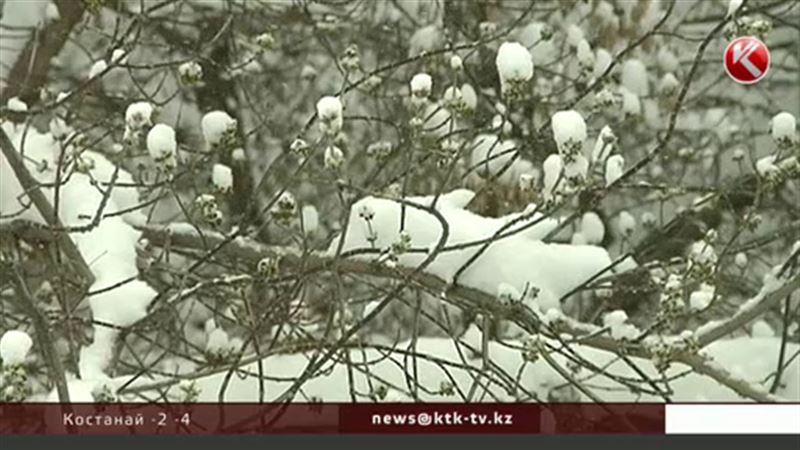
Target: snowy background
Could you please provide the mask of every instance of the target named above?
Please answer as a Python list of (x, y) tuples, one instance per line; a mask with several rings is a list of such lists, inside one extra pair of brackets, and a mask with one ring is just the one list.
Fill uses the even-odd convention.
[[(800, 401), (800, 140), (795, 119), (800, 112), (800, 1), (587, 0), (542, 2), (356, 1), (326, 5), (303, 1), (182, 0), (150, 1), (0, 0), (0, 396), (3, 401), (517, 401)], [(722, 70), (722, 53), (733, 36), (757, 35), (772, 51), (767, 78), (752, 86), (736, 85)]]

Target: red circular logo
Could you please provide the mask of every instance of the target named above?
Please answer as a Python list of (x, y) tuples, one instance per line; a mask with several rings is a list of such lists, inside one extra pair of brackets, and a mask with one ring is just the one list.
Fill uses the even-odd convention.
[(757, 38), (748, 36), (749, 37), (740, 37), (730, 42), (725, 51), (724, 58), (724, 67), (729, 76), (738, 83), (747, 84), (752, 84), (761, 80), (766, 74), (769, 68), (770, 62), (770, 55), (766, 45)]

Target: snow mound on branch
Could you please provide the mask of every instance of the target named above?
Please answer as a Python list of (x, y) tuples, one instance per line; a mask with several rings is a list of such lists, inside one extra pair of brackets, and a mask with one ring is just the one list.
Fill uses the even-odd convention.
[(613, 61), (613, 57), (609, 51), (603, 48), (598, 48), (595, 55), (594, 63), (593, 77), (598, 78), (606, 71)]
[(209, 146), (215, 146), (219, 144), (225, 136), (235, 132), (237, 125), (237, 121), (226, 112), (217, 110), (208, 113), (203, 116), (201, 120), (201, 127), (204, 138)]
[(554, 137), (560, 151), (566, 146), (572, 143), (579, 144), (583, 142), (587, 136), (587, 130), (585, 121), (579, 113), (573, 110), (559, 111), (553, 114), (551, 118), (551, 125)]
[(176, 135), (174, 129), (168, 125), (164, 124), (156, 124), (148, 133), (146, 141), (149, 154), (154, 160), (158, 161), (170, 158), (174, 158), (177, 148)]
[(413, 76), (410, 82), (410, 87), (412, 94), (417, 96), (426, 97), (430, 94), (432, 87), (432, 78), (429, 74), (425, 73), (419, 73)]
[(91, 66), (88, 77), (91, 78), (96, 78), (105, 71), (109, 67), (105, 60), (98, 60)]
[[(123, 210), (135, 209), (138, 204), (138, 194), (130, 174), (116, 167), (100, 153), (85, 151), (80, 154), (80, 159), (91, 159), (89, 174), (71, 169), (69, 179), (60, 187), (59, 216), (65, 227), (79, 228), (69, 233), (96, 279), (89, 290), (96, 293), (88, 298), (94, 320), (126, 328), (146, 316), (146, 309), (157, 293), (149, 286), (138, 278), (135, 246), (141, 234), (128, 223), (142, 220), (139, 212), (131, 211), (124, 216), (107, 214)], [(16, 149), (24, 147), (26, 168), (42, 184), (55, 184), (55, 173), (58, 166), (59, 145), (50, 133), (43, 134), (32, 128), (4, 124), (3, 129), (9, 136)], [(23, 194), (23, 190), (5, 157), (0, 159), (0, 214), (5, 217), (2, 221), (22, 219), (45, 223), (37, 210)], [(101, 373), (110, 355), (118, 331), (95, 324), (95, 341), (81, 352), (81, 369), (94, 374)], [(104, 210), (99, 212), (103, 196), (102, 191), (117, 172), (116, 184), (123, 184), (112, 189)], [(50, 188), (43, 188), (42, 192), (52, 204), (54, 191)], [(93, 365), (84, 362), (84, 352), (92, 357)], [(105, 215), (94, 227), (93, 221), (99, 213)]]
[(151, 103), (142, 101), (143, 102), (136, 102), (129, 105), (126, 109), (126, 125), (132, 129), (140, 129), (152, 124), (152, 117), (154, 109)]
[(585, 67), (592, 69), (594, 68), (594, 61), (595, 57), (590, 45), (585, 39), (580, 41), (577, 47), (577, 57), (579, 62)]
[(526, 48), (517, 42), (504, 42), (499, 49), (495, 60), (496, 66), (501, 83), (502, 90), (506, 91), (509, 82), (522, 82), (530, 80), (533, 76), (534, 66), (532, 55)]
[(624, 172), (624, 157), (621, 155), (612, 155), (607, 159), (605, 167), (605, 172), (604, 179), (605, 177), (606, 186), (609, 186), (614, 183), (621, 178)]
[(3, 366), (8, 366), (22, 364), (24, 361), (33, 344), (31, 337), (23, 331), (17, 330), (8, 330), (0, 338), (0, 357)]
[(791, 113), (785, 112), (781, 112), (773, 117), (771, 123), (771, 131), (773, 139), (777, 141), (784, 139), (790, 141), (794, 141), (797, 139), (796, 128), (796, 119)]
[(560, 154), (552, 154), (547, 157), (543, 163), (544, 180), (543, 185), (543, 194), (546, 199), (552, 199), (564, 187), (564, 183), (562, 183), (563, 165), (563, 161)]
[[(436, 203), (436, 209), (450, 229), (444, 246), (477, 242), (490, 238), (509, 222), (516, 221), (503, 232), (511, 235), (493, 242), (461, 275), (456, 282), (495, 295), (499, 283), (505, 283), (522, 292), (529, 286), (540, 289), (537, 306), (549, 304), (610, 265), (610, 259), (606, 249), (585, 245), (547, 244), (540, 240), (558, 226), (558, 220), (532, 213), (536, 205), (530, 205), (525, 211), (498, 218), (482, 217), (464, 209), (474, 194), (470, 190), (460, 189), (444, 195)], [(373, 248), (387, 249), (400, 240), (401, 202), (367, 196), (353, 205), (343, 247), (344, 251)], [(405, 206), (405, 232), (410, 239), (412, 249), (432, 250), (443, 235), (443, 225), (429, 209), (433, 197), (409, 197)], [(462, 249), (441, 251), (425, 270), (451, 283), (460, 268), (483, 246), (479, 244)], [(399, 253), (397, 262), (400, 266), (415, 268), (429, 256), (426, 251)], [(365, 259), (376, 259), (373, 253), (354, 256)], [(329, 251), (335, 253), (340, 237), (331, 244)], [(373, 212), (365, 218), (361, 211)]]
[(603, 222), (597, 214), (593, 212), (587, 212), (582, 215), (580, 230), (589, 244), (599, 244), (603, 239), (605, 235), (605, 226)]
[(320, 122), (321, 129), (324, 133), (335, 134), (342, 128), (343, 122), (343, 105), (339, 97), (329, 96), (325, 96), (320, 99), (316, 105), (317, 114)]
[(233, 186), (233, 174), (231, 168), (223, 164), (217, 164), (213, 165), (212, 174), (212, 181), (216, 189), (220, 191), (230, 191)]
[(7, 102), (7, 106), (9, 110), (17, 112), (24, 112), (28, 110), (27, 104), (17, 97), (11, 97)]
[(301, 209), (302, 215), (302, 219), (304, 231), (307, 233), (312, 233), (316, 231), (319, 227), (319, 214), (315, 206), (311, 205), (306, 205)]

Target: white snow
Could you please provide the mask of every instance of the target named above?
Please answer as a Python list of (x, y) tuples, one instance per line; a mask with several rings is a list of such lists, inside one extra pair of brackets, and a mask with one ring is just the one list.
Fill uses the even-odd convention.
[(425, 119), (422, 123), (422, 128), (425, 133), (436, 138), (443, 138), (453, 130), (458, 128), (454, 122), (454, 116), (446, 106), (438, 102), (426, 102), (426, 106), (421, 115)]
[(218, 163), (213, 165), (212, 174), (212, 183), (218, 191), (227, 192), (231, 191), (233, 186), (233, 174), (231, 168), (223, 164)]
[(63, 119), (55, 115), (49, 124), (49, 130), (53, 137), (59, 140), (66, 138), (70, 134), (74, 131)]
[(663, 76), (659, 82), (658, 88), (658, 92), (664, 95), (668, 95), (676, 91), (680, 84), (678, 80), (672, 72), (668, 72)]
[(457, 55), (453, 55), (450, 59), (450, 64), (451, 70), (458, 71), (462, 70), (463, 68), (463, 61), (461, 57)]
[(216, 320), (212, 317), (205, 321), (204, 326), (203, 328), (206, 334), (210, 334), (213, 330), (217, 328)]
[(568, 44), (572, 47), (577, 47), (584, 38), (584, 34), (582, 29), (578, 25), (574, 24), (567, 25), (566, 33), (567, 37), (566, 40)]
[(25, 359), (33, 344), (31, 337), (25, 331), (15, 330), (8, 330), (0, 338), (0, 358), (3, 366), (7, 366), (20, 365), (24, 363)]
[(240, 163), (245, 161), (246, 159), (246, 154), (244, 149), (240, 147), (237, 147), (231, 151), (231, 159), (236, 162)]
[[(315, 397), (327, 402), (350, 402), (350, 379), (356, 392), (370, 392), (370, 386), (387, 383), (395, 390), (407, 391), (406, 355), (400, 351), (387, 353), (367, 346), (349, 352), (350, 367), (357, 365), (366, 370), (348, 370), (347, 358), (336, 358), (302, 385), (305, 398)], [(452, 382), (461, 392), (468, 392), (475, 383), (474, 372), (481, 368), (482, 358), (463, 358), (471, 353), (466, 346), (479, 351), (481, 332), (472, 326), (460, 342), (445, 338), (421, 337), (415, 343), (416, 352), (436, 358), (418, 358), (418, 379), (424, 388), (418, 390), (421, 400), (427, 402), (444, 401), (437, 391), (442, 381)], [(736, 365), (742, 378), (759, 386), (774, 369), (777, 363), (778, 338), (741, 338), (719, 340), (702, 351), (729, 372)], [(662, 402), (663, 398), (647, 392), (633, 393), (614, 379), (623, 378), (640, 378), (632, 368), (615, 354), (578, 344), (572, 344), (577, 356), (603, 368), (608, 376), (592, 377), (591, 389), (607, 402)], [(545, 400), (551, 391), (567, 382), (542, 358), (534, 362), (525, 362), (521, 352), (504, 343), (489, 340), (489, 354), (498, 371), (519, 376), (520, 384), (529, 392)], [(709, 377), (693, 372), (682, 374), (689, 368), (676, 362), (667, 370), (673, 401), (695, 401), (702, 395), (706, 401), (741, 402), (740, 396)], [(262, 365), (271, 369), (270, 377), (263, 381), (264, 389), (272, 399), (280, 397), (307, 367), (311, 353), (273, 355), (263, 359)], [(258, 398), (259, 387), (258, 366), (254, 363), (241, 369), (241, 376), (229, 377), (229, 384), (224, 393), (226, 402), (251, 402)], [(502, 381), (495, 380), (478, 384), (475, 400), (508, 402), (521, 401)], [(784, 378), (786, 382), (776, 391), (781, 398), (791, 401), (800, 399), (800, 362), (796, 359), (787, 368)], [(199, 401), (216, 402), (227, 373), (223, 372), (199, 379), (196, 385), (200, 391)], [(653, 379), (661, 379), (650, 360), (631, 357), (633, 364)], [(563, 367), (569, 360), (561, 353), (552, 352), (551, 356)], [(787, 354), (797, 353), (799, 346), (791, 341), (787, 346)], [(409, 341), (398, 342), (396, 348), (405, 349), (412, 345)], [(578, 401), (590, 401), (582, 393)], [(154, 398), (162, 394), (154, 391), (150, 395)], [(404, 395), (402, 401), (412, 401)]]
[(623, 65), (621, 71), (621, 85), (631, 92), (641, 97), (649, 94), (648, 76), (646, 67), (642, 61), (637, 59), (627, 59)]
[(620, 19), (614, 9), (614, 6), (609, 2), (604, 0), (600, 0), (597, 4), (594, 13), (603, 23), (607, 25), (612, 29), (617, 29), (619, 26), (619, 21)]
[(726, 17), (730, 17), (735, 15), (736, 13), (741, 7), (743, 3), (743, 0), (730, 0), (728, 6), (727, 14)]
[(623, 155), (613, 155), (608, 158), (605, 165), (605, 173), (604, 178), (607, 187), (611, 185), (621, 178), (624, 173), (624, 165), (625, 163)]
[(603, 316), (603, 322), (605, 326), (609, 326), (620, 325), (624, 323), (628, 320), (628, 314), (623, 310), (614, 310), (614, 311), (607, 313)]
[(136, 102), (131, 104), (127, 107), (125, 117), (127, 126), (132, 129), (136, 130), (141, 129), (152, 124), (152, 114), (154, 110), (153, 106), (148, 102)]
[(692, 292), (689, 299), (689, 305), (692, 310), (698, 311), (706, 309), (713, 299), (715, 294), (715, 286), (705, 283), (701, 283), (698, 289)]
[(625, 115), (632, 116), (637, 116), (641, 115), (642, 111), (641, 103), (638, 95), (623, 87), (620, 90), (622, 97), (622, 110)]
[(497, 114), (493, 117), (491, 126), (493, 130), (497, 130), (501, 135), (508, 135), (512, 133), (513, 127), (512, 123), (500, 114)]
[(757, 160), (756, 165), (756, 170), (759, 175), (766, 177), (780, 170), (775, 163), (776, 157), (775, 155), (768, 155), (770, 156), (763, 157)]
[(601, 130), (596, 140), (592, 153), (592, 164), (599, 164), (602, 168), (610, 153), (613, 148), (613, 144), (618, 139), (610, 127), (606, 124)]
[(125, 64), (127, 55), (126, 50), (119, 48), (113, 50), (111, 55), (110, 60), (112, 64)]
[(587, 212), (582, 215), (580, 229), (589, 244), (599, 244), (603, 239), (605, 235), (605, 227), (599, 216), (593, 212)]
[(362, 314), (362, 318), (367, 316), (379, 306), (381, 302), (379, 301), (372, 301), (367, 303), (364, 307)]
[(91, 78), (96, 78), (101, 74), (107, 69), (108, 65), (105, 60), (98, 60), (91, 66), (88, 77)]
[(754, 322), (751, 326), (751, 334), (753, 337), (766, 338), (773, 337), (775, 336), (775, 332), (770, 325), (766, 321), (762, 319)]
[(607, 313), (603, 316), (603, 322), (606, 327), (609, 327), (610, 331), (611, 337), (615, 339), (627, 339), (631, 340), (637, 337), (640, 331), (633, 325), (626, 323), (628, 319), (627, 313), (622, 310), (614, 310), (614, 311)]
[(773, 139), (777, 141), (786, 140), (793, 142), (797, 140), (796, 127), (796, 119), (790, 112), (781, 112), (773, 117), (771, 123), (771, 131)]
[(319, 215), (317, 210), (314, 205), (304, 205), (301, 211), (303, 224), (304, 229), (306, 233), (312, 233), (316, 231), (319, 227)]
[(212, 147), (220, 144), (224, 137), (236, 132), (237, 121), (224, 111), (216, 110), (205, 114), (201, 120), (202, 133), (207, 144)]
[(705, 241), (701, 240), (693, 243), (690, 249), (689, 259), (693, 262), (699, 264), (705, 264), (712, 265), (717, 262), (717, 255), (712, 245)]
[(7, 102), (7, 106), (9, 110), (17, 112), (25, 112), (29, 109), (26, 103), (17, 97), (11, 97)]
[[(509, 221), (525, 216), (506, 230), (510, 235), (496, 241), (464, 271), (457, 282), (493, 294), (500, 283), (506, 283), (522, 293), (527, 283), (541, 290), (536, 302), (551, 302), (610, 264), (609, 254), (600, 247), (542, 243), (541, 239), (557, 226), (557, 220), (544, 218), (539, 214), (516, 213), (497, 218), (483, 217), (463, 209), (474, 194), (470, 191), (461, 189), (442, 195), (435, 207), (449, 225), (448, 245), (478, 241), (490, 237)], [(359, 201), (353, 206), (343, 247), (345, 251), (361, 248), (372, 248), (371, 237), (377, 248), (387, 248), (397, 240), (401, 214), (401, 204), (391, 200), (368, 197)], [(442, 235), (442, 226), (433, 214), (415, 207), (407, 206), (405, 210), (405, 229), (411, 241), (411, 248), (431, 248)], [(437, 255), (426, 271), (445, 280), (451, 280), (464, 263), (478, 250), (480, 246), (471, 246), (464, 249), (445, 251)], [(398, 255), (398, 265), (413, 268), (426, 258), (427, 254), (411, 252)], [(407, 201), (424, 208), (432, 202), (432, 197), (409, 197)], [(358, 213), (366, 205), (374, 214), (368, 224)], [(332, 242), (329, 251), (335, 252), (339, 238)], [(360, 255), (356, 258), (375, 259), (376, 255)], [(526, 210), (531, 210), (536, 206), (530, 205)], [(538, 224), (531, 226), (531, 222), (537, 220)]]
[(595, 57), (590, 45), (586, 39), (582, 39), (577, 47), (577, 56), (579, 63), (583, 66), (591, 69), (594, 67)]
[(603, 48), (598, 48), (595, 55), (595, 61), (593, 75), (596, 78), (600, 77), (606, 71), (613, 61), (613, 57), (609, 51)]
[(343, 151), (337, 146), (332, 145), (327, 147), (324, 152), (324, 166), (329, 169), (335, 169), (341, 166), (345, 159)]
[(429, 74), (425, 73), (416, 73), (412, 78), (410, 82), (410, 86), (411, 92), (414, 96), (421, 97), (427, 97), (430, 95), (432, 88), (432, 78)]
[[(157, 293), (143, 281), (137, 279), (139, 274), (136, 262), (136, 244), (141, 234), (126, 222), (135, 221), (142, 213), (134, 212), (102, 218), (97, 226), (86, 230), (68, 233), (92, 271), (96, 280), (88, 290), (95, 293), (88, 298), (94, 320), (100, 322), (95, 325), (95, 339), (86, 352), (88, 360), (79, 362), (84, 372), (100, 373), (104, 370), (119, 330), (105, 327), (100, 323), (107, 323), (120, 327), (127, 327), (146, 316), (146, 309)], [(59, 216), (66, 227), (86, 226), (93, 220), (104, 197), (96, 184), (110, 182), (116, 167), (100, 153), (87, 150), (81, 153), (82, 158), (90, 159), (94, 163), (89, 175), (75, 170), (60, 187)], [(2, 124), (15, 146), (19, 148), (25, 132), (26, 164), (31, 172), (41, 183), (54, 185), (59, 150), (57, 142), (52, 135), (40, 133), (35, 129)], [(45, 223), (36, 209), (29, 206), (21, 187), (5, 158), (0, 158), (0, 209), (3, 215), (20, 213), (11, 217)], [(128, 172), (119, 170), (117, 181), (122, 186), (115, 186), (107, 202), (104, 213), (133, 209), (138, 205), (138, 193)], [(146, 116), (131, 114), (131, 122), (142, 123)], [(53, 189), (48, 187), (41, 190), (52, 203)], [(47, 169), (41, 170), (40, 161), (47, 162)]]
[(205, 350), (209, 353), (220, 355), (226, 354), (236, 349), (232, 344), (232, 341), (224, 329), (220, 328), (214, 328), (208, 335)]
[(497, 286), (497, 298), (505, 302), (509, 302), (523, 299), (519, 290), (513, 286), (507, 283), (503, 282)]
[(318, 101), (316, 107), (317, 113), (320, 123), (320, 128), (323, 133), (327, 134), (334, 135), (341, 130), (343, 123), (343, 106), (339, 97), (329, 96), (325, 96)]
[(565, 111), (559, 111), (553, 114), (551, 118), (551, 124), (554, 137), (560, 152), (563, 155), (569, 147), (581, 145), (585, 140), (587, 135), (586, 124), (581, 114), (573, 110), (567, 110)]
[(463, 101), (463, 95), (460, 88), (457, 86), (449, 86), (444, 92), (442, 96), (442, 100), (445, 105), (452, 105), (461, 104)]
[(735, 265), (741, 269), (742, 269), (746, 268), (748, 264), (748, 258), (746, 254), (742, 252), (740, 252), (735, 255), (734, 259)]
[(180, 76), (185, 79), (192, 80), (197, 80), (201, 79), (203, 74), (202, 67), (200, 64), (194, 61), (190, 61), (182, 64), (178, 67), (178, 71)]
[(505, 42), (499, 47), (495, 62), (496, 66), (501, 83), (501, 89), (505, 92), (508, 88), (508, 82), (524, 82), (530, 80), (533, 75), (534, 66), (531, 53), (523, 46), (517, 42)]
[(563, 181), (559, 181), (563, 171), (563, 162), (560, 154), (552, 154), (547, 157), (543, 163), (544, 181), (544, 187), (543, 192), (545, 199), (551, 199), (560, 189), (564, 185)]
[(57, 6), (53, 1), (49, 1), (45, 6), (44, 10), (44, 14), (46, 21), (51, 22), (60, 19), (60, 13)]
[(174, 163), (176, 157), (177, 145), (174, 129), (170, 126), (165, 124), (155, 124), (148, 133), (146, 140), (148, 151), (152, 159), (157, 162), (166, 161)]
[(572, 156), (564, 166), (564, 174), (568, 179), (575, 180), (581, 180), (585, 179), (588, 173), (589, 163), (588, 159), (580, 153)]
[[(90, 381), (82, 379), (69, 379), (67, 384), (70, 402), (75, 403), (94, 403), (95, 399), (92, 392), (98, 384), (95, 380)], [(59, 397), (57, 392), (54, 388), (47, 398), (47, 402), (59, 402)], [(56, 426), (64, 426), (63, 420), (59, 420)]]
[(570, 241), (572, 245), (589, 245), (588, 241), (583, 233), (579, 231), (576, 232), (572, 234), (571, 241)]
[(619, 233), (624, 236), (628, 236), (632, 234), (635, 230), (636, 226), (636, 220), (633, 215), (626, 211), (621, 211), (618, 217), (618, 223)]
[(475, 90), (471, 84), (465, 83), (461, 86), (461, 96), (464, 107), (469, 110), (474, 110), (477, 106), (478, 99), (477, 94)]

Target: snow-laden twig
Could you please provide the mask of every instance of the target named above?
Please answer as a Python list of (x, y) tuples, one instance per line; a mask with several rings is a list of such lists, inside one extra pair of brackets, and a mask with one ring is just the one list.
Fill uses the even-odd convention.
[[(582, 345), (616, 353), (624, 351), (626, 355), (650, 359), (654, 355), (647, 345), (626, 343), (596, 332), (598, 327), (562, 317), (550, 330), (544, 329), (538, 317), (529, 308), (497, 302), (496, 296), (470, 287), (449, 284), (435, 275), (399, 266), (391, 268), (368, 261), (352, 259), (335, 259), (323, 254), (313, 253), (304, 255), (288, 247), (270, 246), (244, 238), (237, 238), (222, 249), (220, 253), (255, 262), (265, 257), (280, 258), (281, 270), (293, 270), (308, 273), (330, 270), (335, 263), (338, 272), (411, 281), (433, 292), (442, 292), (442, 300), (456, 306), (485, 313), (494, 317), (511, 321), (530, 333), (544, 332), (563, 333), (579, 339)], [(761, 402), (774, 402), (777, 398), (746, 380), (733, 375), (705, 356), (692, 353), (681, 352), (673, 356), (673, 361), (690, 367), (696, 372), (707, 376), (743, 396)], [(781, 286), (762, 293), (756, 303), (708, 332), (701, 334), (701, 346), (705, 346), (755, 318), (776, 301), (800, 287), (800, 275), (794, 275)], [(143, 235), (156, 245), (170, 241), (173, 246), (193, 248), (203, 248), (203, 242), (197, 233), (169, 232), (163, 227), (147, 226), (142, 229)], [(225, 239), (223, 234), (211, 232), (203, 236), (212, 247)]]
[(746, 301), (733, 316), (725, 320), (707, 327), (697, 334), (697, 339), (700, 346), (704, 347), (717, 340), (744, 326), (771, 308), (788, 295), (800, 288), (800, 274), (796, 274), (781, 284), (770, 286), (765, 285), (756, 296)]

